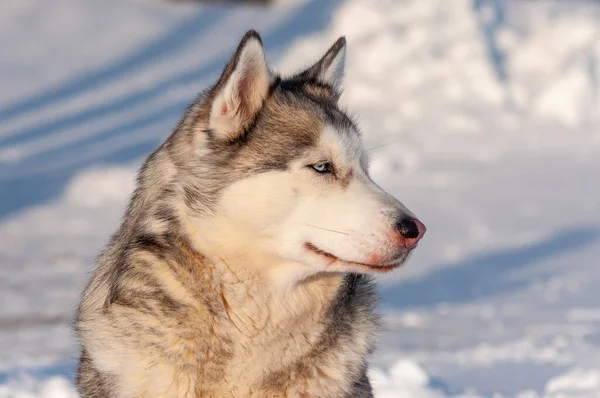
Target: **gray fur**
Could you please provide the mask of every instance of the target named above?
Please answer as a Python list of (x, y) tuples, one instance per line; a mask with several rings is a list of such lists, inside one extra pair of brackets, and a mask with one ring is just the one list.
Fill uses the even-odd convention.
[[(338, 126), (340, 131), (356, 131), (355, 123), (337, 106), (338, 88), (320, 80), (318, 70), (342, 47), (339, 41), (314, 68), (289, 78), (273, 77), (268, 96), (257, 113), (245, 115), (246, 125), (235, 139), (224, 140), (205, 128), (212, 101), (236, 66), (239, 49), (225, 69), (219, 81), (190, 106), (170, 137), (146, 160), (139, 173), (137, 184), (121, 226), (97, 261), (98, 267), (83, 295), (77, 314), (76, 325), (82, 347), (77, 379), (77, 386), (82, 396), (95, 398), (125, 396), (123, 382), (128, 375), (105, 369), (111, 367), (98, 358), (99, 352), (105, 357), (114, 356), (115, 368), (123, 358), (116, 348), (122, 346), (144, 358), (153, 366), (168, 366), (177, 375), (193, 375), (192, 396), (230, 396), (224, 391), (208, 389), (211, 385), (218, 386), (226, 369), (249, 365), (239, 363), (235, 346), (236, 334), (228, 331), (228, 302), (219, 287), (221, 275), (212, 272), (212, 259), (194, 249), (177, 208), (182, 206), (195, 214), (213, 214), (224, 189), (236, 181), (273, 169), (282, 170), (314, 146), (321, 126), (327, 124)], [(317, 324), (324, 327), (312, 347), (297, 346), (298, 355), (283, 368), (263, 368), (261, 382), (255, 386), (256, 396), (280, 396), (290, 388), (290, 376), (309, 379), (320, 366), (327, 373), (327, 358), (344, 353), (347, 362), (339, 364), (344, 383), (334, 397), (373, 397), (367, 375), (366, 355), (372, 351), (379, 321), (375, 311), (378, 298), (370, 276), (348, 273), (338, 283), (335, 275), (318, 274), (303, 283), (330, 283), (337, 288)], [(164, 284), (166, 274), (178, 288), (176, 295)], [(199, 350), (182, 353), (182, 340)], [(256, 32), (249, 32), (240, 43), (257, 37)], [(286, 339), (286, 333), (281, 333), (272, 339)], [(175, 336), (179, 348), (173, 349)]]

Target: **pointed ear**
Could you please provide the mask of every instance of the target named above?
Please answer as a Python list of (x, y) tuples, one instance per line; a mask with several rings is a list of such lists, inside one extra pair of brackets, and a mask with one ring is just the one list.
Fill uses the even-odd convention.
[(345, 37), (340, 37), (318, 62), (299, 75), (302, 77), (315, 79), (330, 86), (339, 92), (342, 88), (345, 62), (346, 44)]
[(271, 76), (267, 64), (261, 39), (257, 31), (251, 30), (246, 33), (240, 43), (236, 52), (224, 70), (214, 90), (208, 126), (216, 135), (222, 138), (231, 139), (242, 133), (247, 126), (254, 118), (262, 106), (264, 100), (268, 94), (271, 81)]

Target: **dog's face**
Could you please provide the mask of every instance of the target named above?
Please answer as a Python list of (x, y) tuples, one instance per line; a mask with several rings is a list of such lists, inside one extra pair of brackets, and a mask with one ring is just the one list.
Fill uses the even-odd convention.
[(205, 156), (204, 168), (210, 168), (213, 184), (222, 184), (212, 210), (201, 217), (204, 225), (210, 224), (206, 236), (215, 252), (256, 253), (292, 264), (302, 273), (309, 274), (322, 271), (385, 272), (401, 265), (426, 231), (425, 227), (401, 203), (379, 188), (369, 177), (367, 157), (356, 125), (337, 105), (343, 70), (345, 42), (342, 38), (314, 66), (299, 74), (287, 79), (276, 77), (268, 70), (261, 41), (256, 33), (250, 31), (242, 41), (234, 57), (207, 98), (208, 119), (198, 132)]

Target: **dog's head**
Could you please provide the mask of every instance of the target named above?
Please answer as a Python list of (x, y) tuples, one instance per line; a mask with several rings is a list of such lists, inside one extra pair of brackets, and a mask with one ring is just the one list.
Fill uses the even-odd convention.
[(288, 78), (281, 78), (269, 71), (260, 37), (252, 30), (243, 38), (235, 54), (224, 70), (217, 84), (189, 109), (179, 128), (184, 131), (185, 154), (177, 157), (186, 171), (182, 188), (187, 210), (194, 222), (194, 229), (203, 251), (216, 256), (255, 253), (290, 264), (308, 273), (324, 271), (383, 272), (401, 265), (425, 233), (425, 226), (397, 200), (378, 187), (368, 176), (368, 161), (356, 123), (338, 106), (343, 74), (346, 42), (341, 37), (317, 63), (300, 73)]

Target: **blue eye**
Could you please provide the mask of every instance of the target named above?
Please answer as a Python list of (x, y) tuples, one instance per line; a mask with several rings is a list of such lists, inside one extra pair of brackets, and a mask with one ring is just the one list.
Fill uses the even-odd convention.
[(317, 171), (316, 172), (324, 174), (325, 173), (331, 173), (332, 171), (332, 167), (331, 163), (327, 162), (322, 162), (324, 163), (319, 163), (311, 166), (313, 170)]

